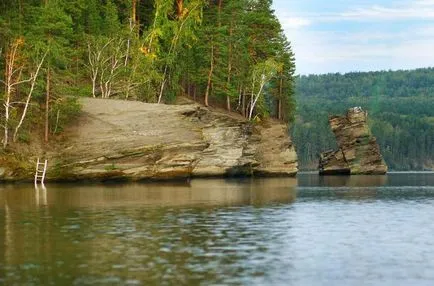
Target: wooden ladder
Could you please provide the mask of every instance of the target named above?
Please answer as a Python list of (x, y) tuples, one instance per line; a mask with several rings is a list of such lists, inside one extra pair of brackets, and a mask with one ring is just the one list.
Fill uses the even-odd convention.
[[(35, 186), (37, 185), (38, 181), (38, 179), (43, 186), (44, 184), (44, 180), (45, 178), (48, 161), (46, 159), (45, 161), (41, 163), (39, 157), (37, 160), (35, 176), (34, 182)], [(41, 170), (41, 166), (43, 166), (42, 168)]]

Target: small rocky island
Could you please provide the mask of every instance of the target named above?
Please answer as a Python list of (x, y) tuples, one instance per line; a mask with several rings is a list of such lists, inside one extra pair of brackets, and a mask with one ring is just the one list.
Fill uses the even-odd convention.
[(320, 155), (319, 166), (319, 171), (321, 175), (346, 175), (369, 174), (385, 174), (388, 168), (382, 157), (376, 138), (372, 135), (367, 122), (368, 113), (359, 107), (355, 107), (348, 110), (345, 116), (331, 116), (329, 119), (330, 126), (337, 140), (338, 150), (333, 150), (325, 152)]

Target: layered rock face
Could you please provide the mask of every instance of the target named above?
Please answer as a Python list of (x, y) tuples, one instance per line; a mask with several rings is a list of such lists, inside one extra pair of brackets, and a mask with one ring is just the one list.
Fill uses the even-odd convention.
[(371, 133), (367, 121), (367, 112), (363, 111), (360, 107), (350, 108), (345, 116), (333, 116), (328, 119), (332, 130), (336, 137), (339, 150), (335, 151), (328, 151), (321, 154), (320, 157), (319, 168), (320, 174), (326, 175), (331, 174), (385, 174), (388, 168), (381, 155), (380, 150), (375, 138)]
[(253, 126), (237, 115), (210, 110), (195, 104), (179, 105), (160, 105), (118, 100), (106, 100), (85, 98), (82, 103), (84, 113), (77, 126), (65, 132), (72, 135), (56, 151), (50, 154), (50, 164), (46, 179), (56, 180), (85, 179), (94, 180), (117, 179), (142, 180), (147, 179), (174, 179), (179, 178), (249, 175), (276, 176), (294, 176), (297, 172), (297, 159), (294, 147), (288, 134), (286, 125), (278, 122), (272, 122), (267, 126)]

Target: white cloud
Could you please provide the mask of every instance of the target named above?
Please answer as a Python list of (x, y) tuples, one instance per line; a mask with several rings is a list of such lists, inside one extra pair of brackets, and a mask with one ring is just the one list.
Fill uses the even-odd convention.
[(281, 19), (281, 22), (282, 26), (286, 29), (297, 29), (302, 27), (306, 27), (312, 24), (310, 19), (301, 17), (296, 17), (286, 16)]
[[(350, 7), (343, 7), (343, 12), (328, 13), (324, 12), (291, 14), (281, 10), (277, 11), (283, 27), (296, 55), (297, 73), (303, 74), (316, 73), (341, 72), (398, 69), (409, 69), (434, 65), (434, 55), (432, 51), (434, 47), (434, 0), (395, 1), (390, 5), (381, 5)], [(405, 21), (411, 21), (407, 27), (403, 29), (403, 24), (395, 25), (395, 21), (406, 23)], [(346, 23), (351, 23), (351, 30), (345, 28)]]
[(303, 16), (296, 16), (284, 13), (279, 15), (283, 26), (296, 28), (327, 22), (352, 21), (361, 21), (365, 22), (376, 21), (386, 21), (405, 20), (416, 19), (425, 20), (430, 19), (434, 20), (434, 0), (420, 0), (416, 1), (412, 1), (398, 2), (397, 4), (389, 6), (380, 5), (364, 6), (349, 7), (345, 10), (341, 12), (329, 13), (325, 12), (309, 13), (304, 13)]
[(414, 1), (414, 4), (418, 6), (434, 6), (434, 0), (416, 0), (418, 1)]
[(366, 8), (358, 8), (341, 13), (333, 17), (324, 17), (325, 21), (327, 19), (336, 21), (343, 20), (371, 21), (393, 20), (408, 19), (425, 19), (430, 18), (434, 19), (434, 8), (433, 4), (427, 3), (416, 3), (414, 4), (408, 5), (400, 7), (387, 7), (376, 5)]
[(296, 56), (297, 72), (301, 74), (317, 73), (340, 72), (400, 69), (409, 69), (434, 65), (434, 54), (432, 50), (434, 46), (434, 27), (420, 27), (419, 29), (403, 31), (396, 33), (387, 33), (379, 31), (375, 33), (363, 32), (356, 33), (338, 32), (333, 33), (313, 31), (303, 31), (293, 32), (292, 42), (294, 51)]

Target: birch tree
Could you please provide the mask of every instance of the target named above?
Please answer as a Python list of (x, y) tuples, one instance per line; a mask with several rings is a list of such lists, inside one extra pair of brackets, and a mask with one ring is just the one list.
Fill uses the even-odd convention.
[(274, 59), (269, 59), (264, 62), (258, 64), (254, 68), (251, 78), (251, 92), (250, 99), (249, 112), (248, 119), (251, 120), (256, 106), (259, 100), (263, 94), (264, 88), (269, 81), (282, 69), (282, 64), (277, 63)]
[[(27, 111), (35, 88), (40, 70), (44, 62), (47, 53), (45, 53), (38, 63), (34, 66), (28, 66), (28, 60), (24, 55), (23, 51), (21, 50), (24, 45), (24, 38), (18, 38), (13, 41), (8, 50), (6, 55), (5, 72), (5, 80), (0, 82), (5, 86), (5, 94), (3, 99), (4, 113), (3, 127), (4, 131), (3, 142), (3, 148), (6, 148), (9, 142), (9, 135), (11, 112), (12, 107), (19, 104), (24, 105), (22, 114), (13, 134), (13, 141), (16, 141), (18, 132), (22, 125), (27, 114)], [(26, 95), (26, 99), (23, 103), (19, 98), (15, 98), (17, 94), (18, 87), (26, 84), (30, 84), (30, 88)], [(29, 74), (24, 80), (25, 74)]]
[(92, 96), (97, 97), (98, 87), (102, 98), (108, 98), (112, 95), (120, 73), (123, 67), (125, 67), (126, 50), (128, 46), (124, 40), (116, 38), (102, 38), (93, 39), (88, 41), (88, 62), (87, 66), (89, 71), (92, 84)]
[(125, 54), (124, 49), (126, 46), (124, 40), (110, 40), (109, 48), (103, 58), (102, 65), (100, 69), (99, 79), (100, 89), (102, 98), (108, 98), (112, 95), (114, 86), (116, 85), (118, 78), (121, 69), (124, 65)]
[(87, 45), (88, 51), (88, 62), (87, 66), (90, 73), (90, 77), (92, 85), (92, 95), (95, 99), (97, 93), (97, 89), (98, 79), (102, 70), (103, 65), (106, 60), (104, 57), (107, 48), (113, 40), (109, 40), (102, 44), (97, 39), (93, 39), (88, 41)]
[(18, 133), (26, 117), (29, 105), (36, 85), (38, 76), (40, 72), (42, 66), (44, 62), (48, 52), (46, 52), (42, 57), (36, 67), (36, 70), (31, 74), (30, 79), (30, 88), (27, 94), (25, 103), (24, 104), (24, 108), (21, 115), (19, 122), (15, 129), (13, 136), (13, 142), (16, 142)]
[[(201, 21), (202, 13), (202, 8), (204, 4), (203, 0), (192, 0), (185, 3), (184, 1), (176, 0), (177, 13), (176, 20), (169, 21), (168, 16), (171, 12), (173, 5), (169, 1), (161, 0), (157, 0), (156, 5), (155, 18), (153, 28), (150, 33), (150, 42), (149, 46), (151, 46), (156, 34), (160, 35), (161, 38), (169, 42), (169, 47), (164, 56), (164, 64), (157, 102), (160, 104), (167, 84), (169, 71), (170, 67), (177, 58), (179, 47), (184, 41), (188, 41), (194, 38), (193, 28)], [(170, 36), (166, 38), (165, 33), (169, 34)], [(170, 32), (172, 29), (173, 33)]]

